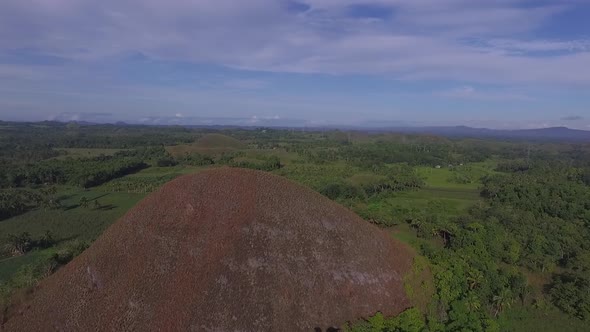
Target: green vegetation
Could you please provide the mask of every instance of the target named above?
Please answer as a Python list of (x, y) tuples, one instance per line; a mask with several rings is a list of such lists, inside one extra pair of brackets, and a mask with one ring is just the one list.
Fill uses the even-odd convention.
[(422, 315), (419, 310), (413, 308), (405, 311), (396, 317), (388, 318), (384, 317), (381, 313), (378, 313), (364, 322), (360, 322), (344, 328), (344, 331), (357, 332), (387, 332), (410, 331), (421, 331), (426, 327)]
[(112, 156), (118, 152), (125, 150), (120, 149), (96, 148), (65, 148), (56, 150), (61, 154), (54, 158), (58, 159), (77, 158), (81, 159), (98, 157), (102, 155), (107, 156)]
[(217, 133), (204, 134), (204, 135), (191, 144), (185, 144), (167, 147), (167, 150), (170, 154), (177, 158), (192, 154), (201, 155), (214, 155), (246, 149), (246, 144), (235, 138), (225, 135)]
[(366, 220), (387, 229), (396, 238), (410, 245), (416, 252), (414, 266), (404, 283), (413, 307), (396, 317), (384, 317), (379, 313), (365, 321), (353, 322), (346, 327), (352, 331), (515, 331), (523, 330), (566, 331), (584, 330), (590, 315), (590, 145), (562, 143), (558, 144), (465, 139), (451, 140), (438, 137), (334, 131), (308, 132), (262, 128), (254, 130), (220, 130), (161, 127), (65, 124), (47, 122), (40, 124), (4, 123), (0, 136), (0, 305), (7, 309), (15, 294), (26, 289), (68, 262), (144, 196), (176, 177), (211, 167), (241, 167), (269, 171), (305, 185), (351, 209)]
[(123, 157), (117, 157), (101, 156), (89, 159), (81, 159), (51, 160), (30, 164), (23, 165), (19, 168), (5, 167), (1, 170), (2, 177), (0, 181), (3, 187), (22, 187), (46, 184), (56, 185), (57, 184), (63, 184), (76, 185), (87, 188), (102, 184), (111, 180), (137, 171), (148, 166), (142, 160)]

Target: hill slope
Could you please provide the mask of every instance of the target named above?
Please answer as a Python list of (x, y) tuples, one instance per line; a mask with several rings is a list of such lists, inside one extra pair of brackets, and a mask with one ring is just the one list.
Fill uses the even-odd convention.
[(324, 329), (380, 311), (387, 315), (397, 314), (409, 306), (402, 284), (403, 274), (410, 269), (411, 258), (405, 248), (379, 229), (364, 221), (347, 209), (308, 189), (282, 178), (263, 172), (235, 169), (217, 169), (178, 178), (146, 198), (104, 233), (88, 250), (62, 269), (42, 282), (29, 303), (23, 307), (22, 314), (10, 318), (4, 326), (8, 330), (105, 330), (290, 331)]

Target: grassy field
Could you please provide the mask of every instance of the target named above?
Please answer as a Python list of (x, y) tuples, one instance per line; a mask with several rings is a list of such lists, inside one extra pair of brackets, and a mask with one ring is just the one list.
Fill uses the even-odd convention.
[[(26, 213), (0, 222), (0, 234), (4, 235), (13, 234), (30, 233), (33, 239), (39, 238), (49, 230), (58, 244), (72, 240), (93, 241), (110, 225), (146, 195), (142, 194), (116, 193), (107, 193), (96, 190), (90, 190), (86, 191), (72, 188), (61, 188), (60, 194), (62, 198), (63, 209), (53, 210), (37, 209)], [(43, 250), (32, 251), (23, 256), (8, 258), (0, 261), (0, 280), (10, 277), (14, 273), (22, 266), (47, 258), (53, 252), (54, 248)], [(80, 197), (85, 197), (92, 201), (96, 200), (100, 202), (100, 207), (94, 208), (92, 202), (88, 208), (79, 207)]]
[(582, 332), (589, 331), (590, 327), (587, 322), (571, 317), (552, 306), (545, 308), (539, 308), (515, 306), (510, 310), (508, 310), (500, 317), (499, 322), (501, 327), (501, 331), (511, 332), (530, 331), (543, 331), (550, 332), (573, 331), (578, 331)]
[(176, 166), (174, 167), (152, 167), (144, 169), (139, 172), (120, 178), (115, 179), (95, 188), (96, 191), (116, 193), (126, 193), (147, 194), (157, 189), (166, 183), (181, 175), (195, 173), (207, 167), (187, 166), (189, 167)]
[(36, 262), (48, 259), (56, 250), (53, 248), (42, 250), (34, 250), (30, 252), (23, 256), (12, 257), (0, 260), (0, 284), (3, 280), (7, 280), (21, 268), (26, 265), (34, 264)]
[(415, 208), (419, 209), (423, 208), (427, 208), (433, 204), (437, 204), (437, 209), (442, 213), (450, 215), (456, 215), (461, 213), (474, 204), (479, 200), (479, 192), (475, 190), (445, 189), (437, 188), (426, 188), (417, 191), (413, 191), (396, 193), (391, 199), (393, 204), (400, 208)]
[(476, 190), (482, 185), (480, 180), (483, 176), (495, 173), (494, 169), (496, 164), (492, 161), (485, 162), (473, 163), (450, 167), (447, 165), (441, 165), (440, 169), (434, 168), (432, 167), (420, 166), (416, 168), (418, 173), (424, 180), (428, 187), (454, 189), (467, 189)]
[[(447, 213), (451, 215), (457, 215), (476, 203), (481, 200), (480, 196), (481, 178), (486, 175), (493, 174), (494, 162), (481, 162), (451, 168), (447, 167), (435, 168), (421, 166), (416, 168), (419, 175), (424, 179), (426, 186), (420, 190), (412, 192), (404, 192), (396, 195), (397, 203), (402, 206), (424, 207), (434, 201), (442, 203), (443, 208), (440, 213)], [(459, 183), (455, 181), (457, 173), (467, 176), (472, 181), (467, 183)]]
[[(65, 208), (54, 210), (37, 209), (15, 217), (0, 222), (0, 233), (5, 234), (28, 232), (34, 237), (38, 237), (42, 235), (48, 230), (52, 232), (56, 240), (66, 240), (71, 239), (92, 240), (98, 236), (113, 222), (145, 196), (141, 194), (113, 193), (107, 193), (94, 190), (69, 190), (62, 192), (63, 198), (62, 203)], [(89, 208), (80, 207), (78, 203), (81, 197), (86, 197), (91, 201), (98, 200), (101, 206), (95, 209), (91, 203)]]

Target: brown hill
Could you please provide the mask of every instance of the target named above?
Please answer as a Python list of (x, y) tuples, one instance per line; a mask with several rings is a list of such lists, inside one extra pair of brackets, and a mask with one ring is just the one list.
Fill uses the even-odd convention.
[(103, 234), (92, 246), (76, 259), (40, 284), (32, 299), (19, 313), (8, 320), (4, 327), (11, 331), (71, 330), (82, 331), (110, 330), (161, 331), (302, 331), (339, 325), (380, 311), (387, 315), (397, 314), (409, 306), (402, 284), (402, 276), (411, 266), (411, 257), (401, 244), (343, 207), (312, 191), (280, 177), (257, 171), (223, 168), (178, 178), (143, 200)]

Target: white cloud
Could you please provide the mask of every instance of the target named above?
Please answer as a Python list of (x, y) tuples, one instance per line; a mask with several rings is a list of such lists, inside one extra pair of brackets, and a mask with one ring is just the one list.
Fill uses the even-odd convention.
[(496, 90), (480, 91), (471, 86), (464, 86), (456, 88), (435, 92), (434, 95), (442, 97), (458, 99), (489, 101), (532, 101), (535, 99), (527, 95), (511, 91), (501, 90)]
[(507, 39), (490, 39), (487, 43), (491, 46), (503, 51), (514, 51), (523, 53), (530, 52), (545, 52), (558, 51), (567, 52), (584, 51), (582, 52), (590, 51), (590, 40), (553, 41), (549, 40), (535, 40), (531, 41)]
[(260, 122), (260, 118), (259, 120), (258, 116), (255, 115), (251, 117), (247, 122), (251, 124), (255, 124)]
[(83, 113), (85, 112), (62, 112), (57, 114), (53, 114), (47, 117), (47, 120), (56, 121), (86, 121), (93, 122), (97, 121), (100, 122), (109, 119), (112, 115), (111, 113), (95, 112)]
[[(27, 0), (0, 2), (0, 50), (25, 48), (80, 61), (105, 61), (121, 55), (139, 52), (155, 59), (177, 60), (272, 72), (383, 75), (399, 79), (416, 80), (452, 80), (468, 82), (585, 85), (590, 85), (590, 53), (587, 40), (553, 40), (524, 38), (554, 15), (572, 8), (574, 1), (564, 1), (557, 5), (542, 3), (535, 6), (519, 6), (525, 0), (373, 0), (300, 0), (311, 7), (307, 12), (289, 13), (283, 1), (265, 0), (234, 1), (230, 0), (205, 1), (113, 0), (96, 1), (62, 0)], [(392, 19), (370, 20), (348, 16), (347, 6), (355, 4), (375, 4), (392, 8)], [(225, 82), (226, 88), (259, 89), (266, 86), (262, 81), (238, 79)], [(548, 57), (529, 56), (527, 52), (563, 50), (565, 52)], [(521, 34), (524, 39), (514, 39)]]

